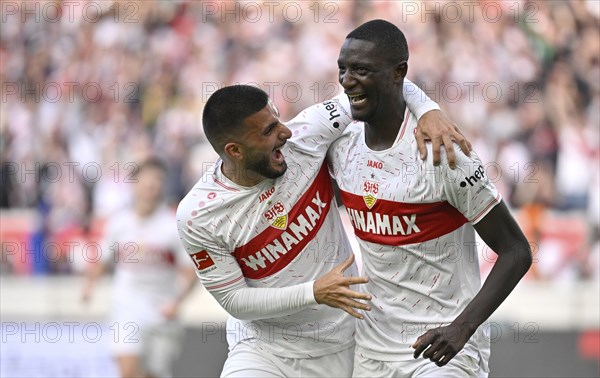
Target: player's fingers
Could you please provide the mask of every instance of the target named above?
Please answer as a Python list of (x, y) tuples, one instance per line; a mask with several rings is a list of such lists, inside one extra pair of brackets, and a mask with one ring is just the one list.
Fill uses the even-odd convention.
[(443, 143), (446, 151), (448, 162), (452, 170), (456, 167), (456, 155), (454, 149), (454, 145), (451, 138), (448, 136), (444, 136), (443, 139)]
[(444, 347), (444, 349), (442, 350), (437, 350), (434, 354), (430, 359), (433, 362), (437, 364), (445, 355), (447, 352)]
[(470, 156), (470, 154), (472, 150), (472, 145), (468, 139), (463, 135), (459, 128), (455, 125), (454, 126), (454, 132), (453, 137), (456, 142), (460, 145), (461, 149), (465, 155)]
[(437, 137), (432, 139), (432, 145), (433, 159), (433, 163), (435, 166), (439, 165), (441, 160), (440, 158), (441, 138)]
[(461, 141), (457, 142), (459, 145), (463, 153), (468, 156), (472, 156), (471, 155), (472, 148), (470, 142), (467, 141), (469, 140), (464, 139)]
[(414, 358), (418, 358), (421, 353), (434, 341), (437, 335), (432, 333), (428, 331), (424, 335), (420, 336), (417, 340), (412, 346), (415, 350), (413, 354)]
[(439, 346), (439, 344), (435, 349), (434, 354), (429, 358), (432, 362), (437, 363), (447, 354), (450, 353), (450, 348), (446, 345)]
[(472, 146), (470, 142), (461, 134), (455, 133), (453, 137), (454, 142), (455, 142), (460, 145), (461, 150), (465, 155), (470, 156), (472, 150)]
[(423, 353), (423, 358), (427, 359), (431, 359), (434, 355), (436, 351), (436, 350), (433, 346), (429, 346)]
[(353, 298), (363, 300), (371, 300), (372, 298), (370, 294), (362, 292), (352, 290), (345, 287), (341, 287), (343, 288), (340, 288), (339, 293), (345, 297), (349, 298)]
[(342, 273), (353, 264), (355, 259), (354, 254), (351, 254), (349, 258), (345, 260), (336, 267), (335, 269), (338, 269), (340, 273)]
[(425, 136), (422, 132), (421, 133), (419, 128), (417, 128), (415, 134), (415, 136), (417, 143), (418, 150), (420, 154), (420, 159), (425, 160), (427, 156), (427, 150), (425, 140)]
[(340, 298), (341, 303), (342, 302), (346, 305), (354, 308), (362, 310), (369, 311), (371, 310), (371, 306), (365, 303), (359, 302), (352, 299), (345, 297)]
[(360, 276), (358, 277), (345, 277), (341, 280), (340, 284), (347, 286), (358, 284), (363, 284), (368, 282), (369, 281), (368, 277)]
[(469, 155), (469, 157), (473, 149), (472, 144), (469, 140), (465, 139), (465, 143), (466, 143), (468, 148), (468, 152), (467, 155)]
[(356, 318), (361, 320), (364, 319), (364, 315), (361, 314), (356, 311), (351, 307), (346, 305), (341, 306), (339, 308), (343, 310), (352, 316)]
[(444, 348), (447, 342), (442, 338), (437, 338), (431, 345), (423, 354), (423, 358), (433, 359), (437, 352), (440, 359), (442, 355), (439, 355), (439, 351)]
[[(338, 300), (344, 303), (353, 307), (369, 310), (371, 309), (371, 307), (368, 303), (359, 302), (353, 298), (362, 299), (364, 298), (359, 298), (356, 296), (352, 296), (344, 294), (338, 298)], [(364, 294), (360, 293), (361, 296), (364, 296)], [(363, 300), (367, 300), (369, 299), (365, 299)]]

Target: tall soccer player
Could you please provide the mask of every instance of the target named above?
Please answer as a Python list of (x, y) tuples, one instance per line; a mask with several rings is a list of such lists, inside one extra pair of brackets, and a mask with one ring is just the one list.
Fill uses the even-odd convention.
[[(445, 158), (440, 166), (434, 166), (431, 159), (421, 162), (413, 135), (417, 125), (417, 117), (406, 104), (402, 94), (404, 78), (407, 72), (408, 48), (404, 34), (394, 25), (384, 20), (374, 20), (361, 25), (347, 36), (339, 54), (339, 80), (350, 100), (352, 118), (361, 121), (348, 126), (330, 150), (329, 161), (361, 248), (365, 276), (370, 278), (364, 289), (373, 296), (372, 309), (357, 326), (354, 375), (358, 377), (396, 376), (409, 377), (487, 376), (490, 347), (482, 325), (510, 293), (532, 264), (529, 244), (494, 186), (486, 176), (484, 166), (476, 154), (469, 158), (460, 151), (456, 154), (457, 170), (450, 170)], [(499, 256), (488, 278), (481, 288), (475, 237), (475, 231)], [(417, 359), (422, 352), (425, 359)]]
[[(221, 159), (201, 178), (179, 205), (177, 213), (178, 229), (184, 245), (196, 267), (197, 273), (205, 287), (231, 316), (227, 325), (229, 353), (221, 375), (226, 377), (351, 376), (354, 344), (354, 317), (363, 319), (363, 311), (369, 311), (371, 295), (353, 290), (350, 286), (367, 282), (366, 278), (358, 276), (351, 249), (340, 220), (327, 167), (324, 163), (327, 149), (352, 121), (344, 95), (308, 108), (285, 125), (280, 122), (278, 113), (265, 92), (252, 86), (237, 85), (219, 89), (207, 101), (203, 115), (203, 125), (206, 136)], [(408, 107), (418, 115), (438, 107), (411, 83), (405, 83)], [(446, 128), (443, 137), (460, 139), (467, 149), (468, 142), (452, 128)], [(439, 111), (434, 111), (432, 120), (429, 129), (440, 128)]]

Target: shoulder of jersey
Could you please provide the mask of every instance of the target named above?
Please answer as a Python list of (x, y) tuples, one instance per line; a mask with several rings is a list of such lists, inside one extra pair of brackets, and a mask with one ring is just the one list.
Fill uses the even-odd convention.
[(321, 121), (326, 120), (332, 127), (337, 128), (339, 127), (341, 118), (344, 117), (344, 121), (351, 119), (351, 115), (347, 111), (340, 101), (344, 101), (337, 96), (332, 99), (324, 101), (311, 106), (303, 111), (291, 120), (289, 123), (292, 124), (296, 122), (303, 122), (315, 120)]
[(235, 192), (232, 191), (218, 185), (211, 174), (205, 174), (196, 184), (178, 205), (177, 212), (177, 219), (195, 217), (202, 214), (223, 206), (223, 201), (226, 201), (235, 196)]
[[(425, 160), (425, 164), (427, 164), (428, 168), (434, 168), (441, 169), (448, 166), (448, 160), (446, 151), (445, 147), (440, 149), (440, 164), (434, 167), (433, 160), (433, 145), (431, 141), (426, 141), (425, 146), (427, 150), (427, 156)], [(475, 151), (471, 151), (470, 157), (465, 155), (460, 147), (460, 145), (455, 142), (452, 142), (454, 148), (456, 159), (457, 168), (465, 166), (467, 167), (475, 162), (480, 162), (479, 158)], [(414, 147), (415, 151), (417, 148), (415, 142)]]

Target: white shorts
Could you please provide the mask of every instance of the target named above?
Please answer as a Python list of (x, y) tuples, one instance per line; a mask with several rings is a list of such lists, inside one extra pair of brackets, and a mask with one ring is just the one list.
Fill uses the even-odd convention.
[(484, 378), (488, 377), (489, 372), (484, 370), (481, 365), (480, 360), (472, 357), (464, 353), (460, 353), (456, 356), (446, 365), (442, 367), (438, 367), (435, 363), (422, 357), (413, 360), (401, 361), (383, 361), (375, 360), (364, 357), (357, 351), (355, 355), (353, 377), (361, 378), (390, 377), (430, 377), (434, 378), (445, 377), (465, 377)]
[(272, 377), (352, 377), (354, 346), (335, 353), (312, 358), (290, 358), (277, 356), (257, 348), (251, 343), (241, 341), (229, 352), (228, 357), (224, 365), (221, 377), (263, 377), (267, 378)]

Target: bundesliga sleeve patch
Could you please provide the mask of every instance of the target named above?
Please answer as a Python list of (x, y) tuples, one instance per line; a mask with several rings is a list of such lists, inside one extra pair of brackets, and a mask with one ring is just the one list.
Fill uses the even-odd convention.
[(197, 270), (201, 271), (205, 271), (209, 268), (213, 267), (215, 264), (211, 257), (210, 256), (207, 251), (203, 250), (201, 251), (200, 251), (190, 255), (190, 256), (194, 262)]

